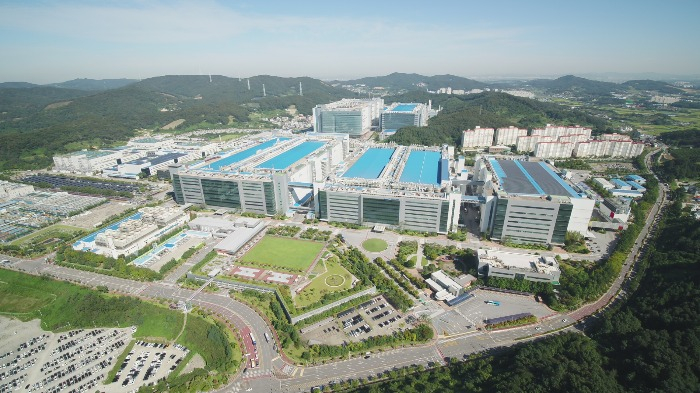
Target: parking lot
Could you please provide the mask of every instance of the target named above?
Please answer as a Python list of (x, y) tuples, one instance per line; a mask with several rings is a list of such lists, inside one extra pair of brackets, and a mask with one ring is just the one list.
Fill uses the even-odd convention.
[(530, 313), (541, 319), (555, 313), (543, 304), (536, 302), (533, 296), (527, 296), (510, 294), (478, 289), (473, 292), (474, 297), (441, 314), (431, 317), (433, 324), (440, 335), (446, 336), (470, 332), (483, 327), (485, 319), (508, 316), (521, 313)]
[(94, 389), (104, 378), (112, 367), (114, 362), (131, 338), (131, 329), (81, 329), (63, 333), (54, 333), (41, 331), (38, 320), (25, 323), (0, 317), (0, 382), (0, 392), (21, 391), (36, 392), (76, 392)]
[(130, 390), (136, 389), (140, 386), (155, 382), (165, 377), (179, 365), (189, 351), (186, 347), (178, 344), (171, 346), (164, 344), (151, 343), (142, 341), (137, 341), (122, 363), (119, 366), (119, 370), (117, 374), (110, 383), (112, 383), (107, 390), (109, 392), (117, 392), (122, 391), (126, 388)]
[(135, 343), (125, 361), (120, 366), (118, 376), (109, 385), (103, 385), (103, 381), (115, 366), (117, 360), (129, 344), (135, 329), (131, 327), (117, 328), (78, 329), (60, 333), (45, 332), (40, 328), (38, 320), (24, 322), (0, 317), (0, 392), (79, 392), (83, 391), (126, 392), (137, 390), (143, 384), (153, 383), (169, 374), (187, 355), (188, 349), (180, 345), (170, 346), (139, 341)]
[(303, 337), (313, 343), (321, 343), (333, 345), (339, 345), (347, 341), (357, 342), (373, 336), (388, 335), (406, 326), (403, 315), (390, 305), (383, 296), (378, 296), (356, 307), (352, 307), (321, 323), (309, 328), (302, 333)]

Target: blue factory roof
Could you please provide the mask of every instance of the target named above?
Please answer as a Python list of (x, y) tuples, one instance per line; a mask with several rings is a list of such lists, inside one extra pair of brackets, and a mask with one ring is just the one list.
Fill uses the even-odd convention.
[(410, 182), (424, 184), (440, 184), (440, 171), (441, 153), (433, 151), (412, 151), (409, 156), (399, 180), (402, 182)]
[(231, 155), (225, 157), (210, 163), (206, 166), (214, 170), (220, 170), (221, 167), (228, 166), (239, 162), (249, 158), (254, 155), (258, 152), (269, 148), (275, 145), (278, 141), (281, 142), (288, 140), (290, 138), (275, 138), (259, 144)]
[(286, 151), (281, 154), (270, 159), (256, 166), (256, 168), (283, 170), (287, 168), (304, 157), (310, 154), (325, 145), (325, 142), (317, 141), (306, 141), (295, 147)]
[(388, 111), (392, 112), (413, 112), (414, 110), (418, 105), (419, 104), (400, 104), (393, 108)]
[(508, 193), (513, 194), (536, 195), (558, 195), (579, 198), (580, 196), (550, 168), (544, 162), (530, 162), (514, 160), (504, 160), (488, 159), (495, 173), (500, 180), (504, 190)]
[(395, 150), (394, 148), (369, 148), (341, 177), (354, 178), (375, 179), (379, 177), (384, 168), (389, 162)]
[(629, 187), (629, 184), (628, 184), (624, 181), (620, 179), (615, 178), (610, 180), (611, 182), (612, 183), (619, 188), (624, 187)]
[(646, 179), (641, 176), (632, 174), (630, 174), (625, 177), (625, 178), (632, 181), (637, 182), (642, 181), (643, 183)]
[(639, 184), (633, 181), (627, 181), (626, 183), (630, 185), (634, 190), (644, 191), (647, 189)]

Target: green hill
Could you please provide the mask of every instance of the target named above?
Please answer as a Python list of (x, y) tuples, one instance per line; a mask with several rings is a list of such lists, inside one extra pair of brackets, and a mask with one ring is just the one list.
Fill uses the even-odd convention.
[(651, 91), (656, 91), (660, 93), (671, 94), (680, 94), (684, 92), (681, 89), (674, 87), (666, 82), (650, 80), (631, 80), (623, 83), (620, 85), (626, 88), (631, 88), (636, 90)]
[(552, 103), (546, 103), (531, 99), (512, 96), (504, 93), (488, 92), (472, 95), (462, 96), (432, 95), (412, 92), (402, 96), (391, 97), (394, 102), (407, 101), (426, 102), (428, 98), (433, 98), (433, 108), (441, 107), (444, 109), (435, 117), (430, 119), (427, 127), (403, 127), (389, 140), (403, 145), (418, 144), (431, 145), (448, 144), (459, 145), (462, 131), (476, 126), (489, 127), (501, 127), (513, 125), (526, 128), (541, 127), (547, 124), (575, 124), (592, 127), (595, 132), (603, 132), (609, 128), (608, 123), (602, 119)]
[(529, 81), (530, 86), (544, 89), (552, 93), (570, 93), (580, 95), (609, 95), (610, 93), (625, 90), (621, 86), (615, 83), (596, 81), (570, 75), (567, 75), (553, 80), (547, 79), (540, 79)]
[(50, 86), (80, 90), (97, 91), (109, 90), (123, 87), (138, 81), (134, 79), (103, 79), (99, 80), (83, 78), (79, 79), (76, 79), (59, 83), (50, 84)]
[(461, 89), (468, 90), (487, 87), (485, 83), (480, 82), (470, 79), (452, 75), (444, 75), (426, 76), (413, 73), (412, 74), (400, 73), (394, 73), (384, 76), (368, 77), (340, 82), (340, 83), (354, 85), (363, 84), (371, 88), (378, 87), (383, 87), (390, 90), (435, 90), (445, 87), (450, 87), (453, 89)]
[[(283, 78), (263, 75), (249, 78), (251, 89), (247, 88), (248, 80), (214, 75), (208, 76), (165, 76), (148, 79), (119, 88), (99, 92), (51, 87), (40, 87), (20, 89), (0, 89), (0, 111), (4, 112), (0, 118), (0, 170), (41, 168), (51, 165), (53, 154), (122, 143), (134, 135), (136, 129), (161, 127), (175, 120), (186, 119), (181, 127), (219, 127), (227, 125), (233, 119), (240, 122), (247, 122), (251, 113), (260, 110), (284, 109), (294, 104), (300, 113), (310, 114), (314, 105), (354, 96), (352, 92), (334, 87), (313, 78)], [(303, 96), (299, 96), (299, 81), (303, 88)], [(264, 83), (266, 95), (262, 95)]]

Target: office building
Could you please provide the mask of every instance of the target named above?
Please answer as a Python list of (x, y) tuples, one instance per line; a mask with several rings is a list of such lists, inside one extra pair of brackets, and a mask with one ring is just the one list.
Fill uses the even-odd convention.
[(555, 285), (559, 284), (561, 274), (559, 264), (554, 257), (548, 257), (537, 255), (494, 250), (479, 249), (477, 252), (478, 263), (477, 272), (480, 277), (492, 277), (514, 279), (522, 279), (537, 282), (549, 282)]
[(389, 130), (397, 130), (403, 127), (410, 126), (417, 126), (419, 127), (426, 126), (429, 117), (430, 107), (419, 103), (394, 103), (382, 111), (380, 119), (380, 127), (382, 131)]
[(318, 105), (313, 109), (314, 127), (314, 132), (319, 133), (338, 133), (347, 134), (353, 137), (360, 137), (371, 131), (373, 127), (378, 125), (381, 112), (384, 106), (383, 98), (375, 98), (373, 99), (343, 99), (339, 101), (323, 105)]

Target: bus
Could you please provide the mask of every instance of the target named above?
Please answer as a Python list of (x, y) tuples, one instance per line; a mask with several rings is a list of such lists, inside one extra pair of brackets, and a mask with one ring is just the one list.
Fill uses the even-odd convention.
[(253, 345), (256, 345), (256, 341), (252, 333), (253, 332), (249, 333), (249, 335)]
[(267, 343), (268, 341), (269, 343), (270, 338), (267, 332), (264, 333), (264, 337)]
[(487, 303), (485, 304), (488, 304), (496, 306), (500, 306), (500, 302), (498, 301), (489, 300), (485, 302)]

